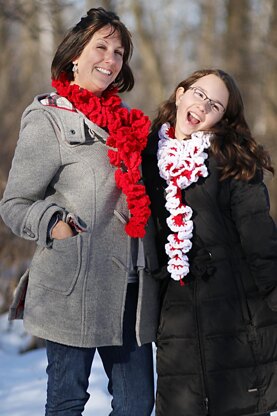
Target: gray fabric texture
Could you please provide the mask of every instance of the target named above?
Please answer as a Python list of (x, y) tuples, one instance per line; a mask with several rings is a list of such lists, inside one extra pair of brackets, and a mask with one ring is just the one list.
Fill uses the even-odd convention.
[[(16, 235), (37, 243), (37, 248), (30, 266), (27, 291), (24, 310), (24, 325), (29, 332), (39, 337), (65, 344), (83, 347), (96, 347), (106, 345), (120, 345), (122, 341), (122, 327), (131, 251), (131, 238), (126, 235), (124, 227), (129, 215), (125, 197), (116, 186), (114, 176), (115, 168), (111, 166), (107, 153), (108, 148), (105, 142), (108, 134), (80, 113), (40, 104), (40, 97), (36, 97), (33, 102), (25, 111), (22, 117), (20, 134), (7, 184), (0, 207), (0, 213), (4, 221)], [(146, 260), (144, 267), (139, 273), (139, 293), (137, 323), (137, 339), (139, 345), (155, 340), (159, 309), (158, 305), (159, 283), (151, 278), (151, 271), (158, 268), (157, 260), (154, 249), (154, 234), (150, 221), (143, 243)], [(48, 240), (48, 226), (54, 214), (72, 212), (85, 228), (85, 232), (64, 240)]]

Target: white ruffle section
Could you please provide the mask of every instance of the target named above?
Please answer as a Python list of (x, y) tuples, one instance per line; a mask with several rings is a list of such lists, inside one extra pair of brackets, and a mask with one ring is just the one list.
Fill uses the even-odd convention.
[(169, 137), (168, 133), (170, 128), (169, 123), (164, 123), (159, 131), (158, 164), (160, 175), (167, 182), (166, 195), (166, 208), (170, 214), (167, 219), (167, 223), (172, 233), (168, 237), (168, 242), (165, 246), (165, 250), (169, 258), (167, 269), (174, 280), (182, 280), (189, 272), (189, 260), (187, 254), (190, 250), (192, 246), (191, 240), (193, 232), (192, 209), (183, 202), (182, 197), (182, 190), (186, 189), (193, 183), (197, 182), (199, 178), (208, 176), (208, 170), (204, 162), (208, 156), (205, 150), (209, 148), (210, 142), (211, 134), (206, 132), (196, 132), (192, 134), (190, 139), (184, 140), (179, 140)]

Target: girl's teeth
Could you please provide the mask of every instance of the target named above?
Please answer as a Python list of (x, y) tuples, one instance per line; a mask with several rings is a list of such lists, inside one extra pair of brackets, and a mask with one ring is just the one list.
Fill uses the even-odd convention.
[(195, 125), (201, 122), (200, 121), (198, 118), (196, 118), (191, 112), (190, 114), (189, 112), (188, 117), (189, 122)]

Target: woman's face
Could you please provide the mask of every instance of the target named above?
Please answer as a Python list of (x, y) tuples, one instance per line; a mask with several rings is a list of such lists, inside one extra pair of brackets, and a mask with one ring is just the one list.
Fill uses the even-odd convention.
[(124, 50), (119, 33), (116, 31), (111, 34), (112, 29), (111, 26), (107, 25), (95, 33), (83, 50), (80, 56), (73, 61), (73, 64), (78, 64), (78, 70), (74, 74), (74, 79), (73, 83), (92, 92), (100, 97), (110, 84), (115, 80), (122, 68)]
[(185, 91), (181, 86), (176, 93), (176, 105), (177, 109), (176, 114), (176, 119), (175, 134), (176, 138), (181, 140), (185, 138), (189, 138), (193, 132), (204, 130), (208, 130), (221, 120), (226, 110), (228, 104), (229, 94), (228, 90), (224, 82), (217, 76), (213, 74), (209, 74), (200, 78)]

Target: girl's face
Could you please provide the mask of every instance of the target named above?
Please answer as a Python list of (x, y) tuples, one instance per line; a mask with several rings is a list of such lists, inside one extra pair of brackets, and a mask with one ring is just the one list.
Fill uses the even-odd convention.
[(80, 56), (73, 61), (73, 64), (77, 64), (78, 68), (76, 72), (74, 72), (74, 79), (73, 83), (92, 92), (100, 97), (110, 84), (115, 80), (122, 68), (124, 50), (119, 33), (116, 31), (111, 35), (111, 27), (107, 25), (95, 33), (83, 50)]
[(217, 76), (213, 74), (209, 74), (200, 78), (185, 91), (182, 87), (178, 88), (176, 95), (176, 108), (177, 106), (175, 133), (176, 138), (180, 140), (189, 138), (193, 132), (204, 130), (208, 130), (221, 120), (226, 110), (228, 104), (229, 94), (228, 90), (224, 82)]

